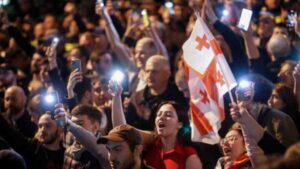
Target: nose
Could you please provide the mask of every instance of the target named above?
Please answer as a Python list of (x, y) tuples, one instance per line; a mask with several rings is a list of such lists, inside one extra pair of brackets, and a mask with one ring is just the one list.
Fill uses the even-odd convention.
[(112, 163), (115, 159), (115, 155), (113, 153), (109, 153), (109, 159)]

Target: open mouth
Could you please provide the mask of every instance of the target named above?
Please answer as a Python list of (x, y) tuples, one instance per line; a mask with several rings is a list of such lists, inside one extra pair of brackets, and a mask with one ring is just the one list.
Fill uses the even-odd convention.
[(229, 148), (223, 148), (223, 151), (225, 155), (227, 155), (231, 153), (231, 149)]
[(159, 122), (158, 125), (159, 128), (164, 128), (165, 126), (165, 124), (163, 122)]

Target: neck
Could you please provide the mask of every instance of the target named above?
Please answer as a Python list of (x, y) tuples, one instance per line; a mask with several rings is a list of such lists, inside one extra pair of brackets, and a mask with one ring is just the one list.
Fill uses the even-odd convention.
[(138, 160), (137, 158), (133, 167), (132, 165), (132, 169), (141, 169), (142, 165), (142, 163), (139, 157)]
[(175, 135), (171, 135), (173, 136), (165, 137), (161, 137), (161, 139), (163, 146), (164, 151), (168, 151), (174, 148), (176, 144), (177, 140), (177, 136)]
[(56, 139), (53, 143), (49, 144), (44, 144), (45, 148), (46, 148), (53, 151), (61, 149), (60, 140), (61, 139)]
[(163, 85), (155, 88), (149, 88), (150, 94), (154, 96), (156, 96), (161, 94), (167, 90), (168, 84), (169, 83), (167, 83)]

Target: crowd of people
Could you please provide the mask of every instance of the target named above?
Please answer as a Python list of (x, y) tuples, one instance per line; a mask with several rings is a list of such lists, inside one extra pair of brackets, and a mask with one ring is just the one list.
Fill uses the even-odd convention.
[[(295, 169), (300, 168), (300, 63), (300, 17), (296, 15), (300, 10), (300, 2), (295, 0), (103, 0), (0, 0), (0, 111), (0, 168), (25, 169), (109, 169), (145, 169), (149, 168), (160, 169)], [(183, 58), (182, 46), (193, 30), (197, 17), (202, 17), (218, 42), (237, 81), (245, 80), (250, 83), (246, 89), (238, 86), (233, 90), (235, 103), (231, 103), (228, 94), (224, 95), (225, 116), (219, 134), (222, 138), (219, 144), (213, 145), (191, 141), (190, 112), (190, 96)], [(237, 27), (243, 7), (252, 10), (253, 14), (248, 32)]]

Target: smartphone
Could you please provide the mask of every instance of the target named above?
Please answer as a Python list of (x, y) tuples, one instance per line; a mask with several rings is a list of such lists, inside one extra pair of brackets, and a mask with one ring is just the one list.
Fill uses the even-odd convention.
[(174, 6), (173, 2), (167, 1), (169, 2), (165, 2), (164, 6), (168, 9), (171, 15), (173, 15), (175, 13), (174, 10)]
[(253, 82), (244, 80), (243, 79), (240, 83), (239, 81), (239, 86), (238, 84), (236, 95), (237, 93), (237, 99), (241, 101), (248, 101), (252, 100), (252, 99), (254, 95), (254, 90), (253, 86), (254, 88)]
[(47, 111), (51, 113), (51, 116), (53, 120), (55, 115), (54, 109), (55, 111), (55, 105), (59, 103), (59, 97), (57, 92), (55, 90), (54, 92), (50, 92), (43, 95), (42, 96), (42, 106), (44, 109), (44, 111)]
[(81, 61), (78, 59), (73, 59), (71, 63), (72, 71), (76, 70), (77, 68), (80, 73), (81, 69)]
[(52, 39), (51, 46), (52, 48), (56, 48), (59, 42), (59, 38), (55, 37)]
[(150, 24), (150, 22), (148, 16), (147, 10), (144, 9), (141, 13), (142, 13), (143, 18), (143, 22), (145, 26), (149, 26)]
[(288, 12), (287, 21), (287, 26), (290, 27), (294, 27), (295, 25), (295, 23), (294, 18), (296, 14), (295, 11), (292, 10)]
[(103, 8), (104, 4), (103, 0), (97, 0), (97, 3), (100, 4), (101, 8), (102, 6)]
[(251, 11), (253, 10), (245, 9), (245, 7), (242, 11), (240, 19), (238, 25), (239, 28), (245, 31), (248, 31), (250, 24), (253, 12)]

